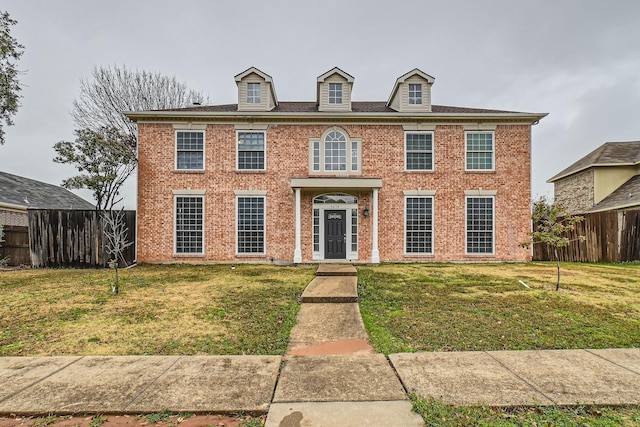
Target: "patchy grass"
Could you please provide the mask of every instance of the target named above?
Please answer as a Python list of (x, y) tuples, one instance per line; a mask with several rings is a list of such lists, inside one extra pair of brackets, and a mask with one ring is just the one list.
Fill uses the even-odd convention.
[(447, 405), (433, 399), (423, 400), (412, 394), (413, 410), (422, 416), (427, 427), (500, 426), (581, 426), (599, 427), (620, 426), (637, 426), (640, 422), (640, 406), (618, 407), (579, 406), (573, 407), (531, 407), (511, 408), (465, 407)]
[(314, 270), (310, 268), (282, 267), (240, 264), (233, 271), (228, 265), (199, 266), (177, 265), (143, 266), (121, 272), (121, 294), (112, 296), (109, 287), (113, 277), (112, 270), (27, 270), (0, 273), (0, 356), (105, 355), (284, 354), (298, 308), (297, 298), (312, 279)]
[[(554, 291), (556, 269), (554, 263), (472, 264), (431, 263), (427, 264), (386, 264), (376, 267), (359, 267), (359, 290), (361, 311), (364, 322), (375, 349), (386, 354), (399, 352), (432, 351), (550, 349), (628, 347), (640, 347), (640, 264), (612, 265), (567, 263), (562, 265), (562, 283), (560, 292)], [(519, 280), (525, 282), (530, 288), (520, 285)]]

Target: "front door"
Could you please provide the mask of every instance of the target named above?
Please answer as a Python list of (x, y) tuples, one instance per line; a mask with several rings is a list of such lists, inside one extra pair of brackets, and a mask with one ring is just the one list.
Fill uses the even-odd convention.
[(346, 259), (346, 210), (325, 210), (324, 226), (325, 234), (325, 259)]

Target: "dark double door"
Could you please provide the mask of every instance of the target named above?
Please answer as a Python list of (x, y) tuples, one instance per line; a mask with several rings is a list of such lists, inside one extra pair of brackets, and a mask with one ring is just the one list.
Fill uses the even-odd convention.
[(346, 259), (346, 210), (324, 210), (325, 252), (324, 259)]

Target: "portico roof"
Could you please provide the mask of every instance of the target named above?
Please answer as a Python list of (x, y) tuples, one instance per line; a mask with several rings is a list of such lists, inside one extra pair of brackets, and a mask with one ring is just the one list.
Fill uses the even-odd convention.
[(292, 178), (290, 185), (292, 188), (311, 189), (340, 190), (349, 190), (378, 189), (382, 187), (382, 178), (352, 178), (354, 177), (334, 178), (313, 177), (311, 178)]

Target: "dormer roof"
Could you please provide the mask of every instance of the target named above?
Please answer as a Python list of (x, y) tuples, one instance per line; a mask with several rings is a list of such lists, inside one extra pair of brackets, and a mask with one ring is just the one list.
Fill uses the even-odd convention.
[[(317, 78), (317, 103), (319, 111), (351, 111), (351, 97), (354, 80), (354, 77), (337, 67), (335, 67), (324, 73)], [(341, 103), (336, 103), (330, 102), (329, 97), (329, 89), (331, 84), (342, 84), (341, 99)]]
[[(272, 77), (265, 73), (255, 67), (254, 66), (235, 76), (234, 78), (238, 87), (238, 111), (269, 111), (278, 106), (278, 102), (275, 87)], [(247, 89), (249, 83), (260, 83), (260, 102), (252, 103), (247, 102)]]
[[(431, 112), (431, 87), (435, 80), (435, 78), (417, 68), (415, 68), (397, 79), (387, 102), (387, 106), (399, 112), (408, 111), (420, 111)], [(409, 84), (423, 84), (422, 97), (423, 99), (421, 104), (409, 104)]]

